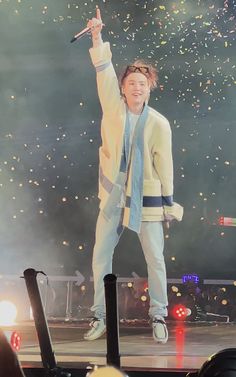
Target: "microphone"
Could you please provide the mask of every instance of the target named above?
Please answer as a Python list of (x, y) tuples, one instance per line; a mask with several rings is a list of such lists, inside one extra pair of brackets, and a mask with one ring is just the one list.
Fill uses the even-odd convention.
[(70, 42), (72, 43), (79, 39), (83, 36), (91, 31), (91, 28), (87, 27), (85, 28), (81, 31), (75, 35), (74, 36), (71, 40)]

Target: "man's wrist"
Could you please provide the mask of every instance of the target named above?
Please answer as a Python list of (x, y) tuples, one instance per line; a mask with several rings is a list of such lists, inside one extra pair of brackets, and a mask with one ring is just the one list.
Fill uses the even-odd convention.
[(97, 47), (103, 43), (103, 42), (102, 38), (101, 33), (95, 36), (92, 36), (93, 47)]

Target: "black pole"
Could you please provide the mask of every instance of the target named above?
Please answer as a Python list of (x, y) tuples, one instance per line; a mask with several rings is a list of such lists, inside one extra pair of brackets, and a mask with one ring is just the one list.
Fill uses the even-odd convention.
[(118, 316), (117, 295), (117, 291), (116, 286), (117, 278), (114, 274), (109, 274), (104, 277), (105, 296), (106, 306), (106, 317), (107, 339), (107, 364), (120, 368), (119, 340), (119, 331)]
[(43, 365), (47, 372), (57, 369), (55, 357), (52, 348), (51, 340), (47, 323), (42, 303), (41, 297), (36, 278), (38, 272), (31, 268), (24, 271), (24, 276), (29, 297), (32, 309), (37, 333), (41, 352), (41, 356)]

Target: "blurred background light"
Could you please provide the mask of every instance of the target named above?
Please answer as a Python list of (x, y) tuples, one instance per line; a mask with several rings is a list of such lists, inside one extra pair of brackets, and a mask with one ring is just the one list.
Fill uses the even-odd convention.
[(15, 322), (17, 315), (17, 309), (14, 303), (5, 300), (0, 302), (0, 325), (3, 326), (9, 326), (15, 324)]

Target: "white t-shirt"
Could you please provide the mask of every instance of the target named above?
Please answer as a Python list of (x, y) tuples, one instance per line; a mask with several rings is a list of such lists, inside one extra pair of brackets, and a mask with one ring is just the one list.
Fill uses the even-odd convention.
[(130, 147), (131, 147), (134, 134), (135, 127), (140, 116), (140, 114), (135, 114), (129, 111), (128, 112), (129, 119), (130, 125)]

